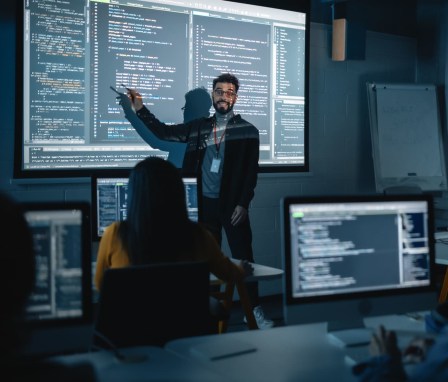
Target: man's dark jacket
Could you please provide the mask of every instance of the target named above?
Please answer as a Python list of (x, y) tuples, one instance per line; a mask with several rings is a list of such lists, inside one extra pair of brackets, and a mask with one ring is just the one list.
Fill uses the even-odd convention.
[[(230, 217), (236, 206), (239, 205), (247, 209), (253, 197), (257, 181), (259, 152), (259, 132), (252, 124), (242, 119), (240, 115), (235, 115), (228, 123), (225, 135), (225, 148), (220, 197), (220, 209), (224, 216)], [(216, 117), (202, 118), (183, 124), (167, 125), (159, 121), (145, 106), (144, 107), (136, 113), (140, 119), (151, 132), (160, 139), (175, 142), (183, 142), (187, 144), (182, 170), (183, 174), (198, 176), (198, 196), (202, 195), (202, 178), (201, 169), (206, 147), (205, 143), (212, 132)]]

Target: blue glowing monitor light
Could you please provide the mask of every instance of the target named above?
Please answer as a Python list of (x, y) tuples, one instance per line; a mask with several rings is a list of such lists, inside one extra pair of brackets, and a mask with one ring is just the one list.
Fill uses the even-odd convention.
[(25, 217), (31, 230), (34, 242), (36, 269), (36, 277), (35, 286), (27, 306), (26, 313), (27, 320), (37, 322), (70, 320), (87, 321), (91, 318), (91, 291), (90, 220), (90, 206), (85, 203), (45, 203), (25, 204)]
[(438, 304), (434, 274), (433, 210), (431, 197), (426, 195), (377, 195), (350, 197), (346, 196), (313, 198), (299, 197), (288, 197), (283, 199), (281, 207), (282, 219), (282, 245), (285, 274), (284, 285), (284, 312), (287, 325), (327, 321), (329, 331), (359, 327), (363, 327), (364, 317), (406, 313), (432, 309)]
[(24, 204), (25, 216), (33, 236), (36, 268), (35, 284), (25, 310), (25, 325), (30, 328), (30, 337), (23, 350), (24, 355), (39, 356), (84, 351), (88, 350), (91, 340), (93, 306), (92, 302), (91, 265), (90, 204), (81, 202), (52, 203), (40, 202)]

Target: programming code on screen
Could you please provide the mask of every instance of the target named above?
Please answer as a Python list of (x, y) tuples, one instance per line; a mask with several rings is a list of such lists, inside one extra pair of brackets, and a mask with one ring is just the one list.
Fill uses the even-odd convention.
[(224, 72), (231, 72), (240, 79), (241, 87), (235, 110), (260, 130), (260, 165), (305, 165), (305, 60), (306, 13), (302, 13), (214, 0), (191, 1), (79, 1), (25, 0), (24, 12), (23, 135), (22, 170), (128, 168), (149, 155), (167, 157), (167, 153), (147, 145), (124, 117), (123, 111), (110, 87), (126, 92), (122, 85), (140, 90), (146, 105), (166, 124), (181, 123), (185, 92), (201, 86), (211, 90), (213, 78)]
[(83, 313), (82, 270), (83, 243), (82, 238), (82, 212), (78, 210), (73, 210), (50, 211), (45, 210), (41, 211), (26, 211), (26, 219), (31, 229), (33, 237), (36, 263), (36, 284), (26, 309), (26, 319), (35, 320), (74, 318), (81, 317)]
[(402, 288), (430, 284), (429, 238), (428, 234), (426, 205), (422, 202), (409, 202), (393, 203), (379, 202), (373, 203), (291, 205), (290, 210), (291, 227), (292, 279), (294, 297), (314, 296), (363, 291), (373, 291), (388, 288)]

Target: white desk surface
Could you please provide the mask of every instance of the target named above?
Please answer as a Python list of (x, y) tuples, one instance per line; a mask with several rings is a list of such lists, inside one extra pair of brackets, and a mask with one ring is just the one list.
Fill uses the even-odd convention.
[[(168, 343), (164, 348), (190, 360), (199, 361), (206, 367), (224, 376), (229, 380), (245, 382), (252, 381), (262, 382), (267, 381), (285, 382), (298, 381), (356, 381), (350, 369), (354, 363), (350, 358), (350, 354), (348, 350), (333, 344), (327, 335), (326, 323), (279, 327), (261, 331), (249, 331), (228, 333), (216, 336), (206, 336), (175, 340)], [(424, 324), (420, 321), (416, 321), (404, 316), (395, 316), (388, 319), (384, 317), (366, 321), (367, 326), (377, 327), (380, 323), (385, 324), (386, 328), (399, 330), (398, 337), (408, 333), (409, 337), (405, 338), (406, 342), (424, 329)], [(368, 358), (368, 347), (364, 346), (361, 350)]]
[(435, 247), (436, 257), (435, 261), (437, 264), (448, 265), (448, 231), (444, 231), (442, 232), (436, 232), (435, 235), (435, 241), (436, 239)]
[(211, 381), (222, 382), (227, 382), (227, 379), (195, 362), (176, 355), (162, 348), (149, 346), (150, 347), (139, 347), (124, 349), (120, 349), (121, 353), (130, 356), (134, 355), (139, 356), (144, 355), (148, 357), (142, 362), (130, 362), (126, 363), (116, 359), (111, 351), (103, 351), (63, 356), (53, 357), (53, 359), (61, 363), (69, 365), (87, 361), (93, 364), (97, 374), (98, 382), (166, 381), (173, 382), (207, 382)]
[(265, 280), (270, 279), (277, 278), (281, 277), (284, 273), (285, 272), (281, 269), (276, 268), (263, 265), (255, 263), (251, 263), (253, 267), (254, 270), (252, 275), (246, 278), (248, 281), (257, 280)]
[[(260, 281), (272, 279), (281, 277), (283, 275), (284, 271), (281, 269), (267, 266), (255, 263), (250, 263), (253, 267), (253, 275), (246, 277), (245, 281)], [(211, 274), (209, 279), (212, 281), (217, 281), (217, 277)], [(231, 259), (234, 263), (239, 263), (239, 260)]]
[[(105, 381), (110, 382), (156, 381), (185, 382), (247, 382), (251, 381), (264, 382), (300, 382), (357, 381), (351, 371), (352, 361), (347, 357), (348, 351), (333, 344), (326, 333), (326, 322), (315, 324), (279, 327), (266, 330), (246, 331), (181, 339), (169, 342), (164, 349), (151, 346), (120, 349), (121, 353), (128, 357), (147, 356), (142, 362), (124, 362), (117, 360), (112, 351), (101, 351), (53, 357), (53, 360), (70, 365), (80, 362), (90, 362), (95, 368), (99, 382)], [(400, 345), (400, 338), (406, 333), (413, 337), (424, 329), (424, 323), (404, 316), (389, 316), (365, 320), (366, 326), (376, 327), (381, 323), (389, 329), (397, 330)]]
[[(200, 361), (206, 367), (224, 376), (229, 380), (246, 382), (251, 381), (261, 382), (266, 381), (287, 382), (298, 381), (354, 381), (350, 368), (346, 363), (343, 349), (330, 345), (326, 333), (326, 323), (309, 325), (281, 327), (263, 330), (235, 332), (214, 336), (207, 336), (176, 340), (168, 343), (165, 348), (188, 359)], [(217, 360), (207, 360), (207, 354), (217, 355), (217, 349), (222, 351), (222, 358)], [(240, 347), (242, 353), (247, 350), (246, 354), (231, 356), (232, 353), (238, 353), (235, 343)], [(229, 356), (224, 358), (228, 348)], [(208, 354), (207, 347), (210, 349)]]

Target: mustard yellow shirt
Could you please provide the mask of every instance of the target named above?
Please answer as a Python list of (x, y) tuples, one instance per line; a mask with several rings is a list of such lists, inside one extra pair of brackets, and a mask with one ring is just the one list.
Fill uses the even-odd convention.
[[(221, 251), (213, 236), (205, 229), (198, 225), (196, 230), (194, 230), (195, 236), (191, 239), (195, 242), (194, 259), (179, 258), (178, 261), (206, 261), (209, 265), (210, 272), (223, 281), (238, 280), (243, 277), (243, 271), (228, 258)], [(118, 232), (120, 222), (113, 222), (105, 231), (101, 239), (98, 250), (95, 277), (95, 287), (100, 291), (104, 273), (108, 269), (125, 267), (130, 265), (130, 259), (121, 242)]]

